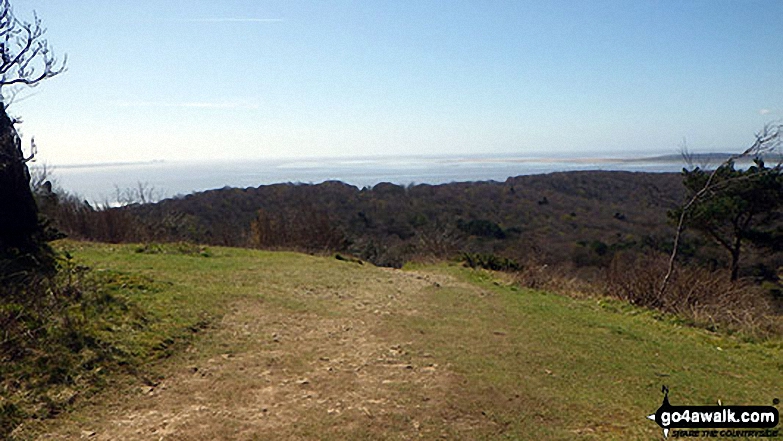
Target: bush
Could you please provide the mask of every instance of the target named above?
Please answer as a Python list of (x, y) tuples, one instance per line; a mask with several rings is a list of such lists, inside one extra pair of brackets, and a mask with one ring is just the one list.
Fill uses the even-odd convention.
[(470, 268), (481, 268), (496, 271), (517, 271), (521, 269), (520, 265), (515, 261), (505, 257), (497, 256), (493, 254), (469, 253), (463, 253), (461, 260)]
[(781, 318), (776, 309), (775, 301), (766, 290), (750, 281), (731, 282), (724, 273), (693, 266), (676, 267), (667, 290), (662, 294), (658, 293), (668, 265), (668, 256), (660, 254), (648, 255), (617, 253), (612, 261), (606, 276), (607, 290), (609, 294), (634, 304), (678, 315), (711, 330), (722, 328), (744, 331), (752, 335), (778, 334), (782, 331)]
[(488, 220), (471, 220), (466, 222), (460, 218), (457, 222), (457, 228), (462, 231), (470, 235), (474, 236), (501, 239), (505, 239), (506, 235), (502, 228), (497, 224)]
[(346, 239), (344, 233), (334, 223), (326, 212), (311, 206), (304, 206), (299, 208), (282, 211), (270, 211), (261, 209), (257, 211), (256, 219), (251, 223), (250, 242), (255, 248), (279, 249), (292, 249), (321, 252), (326, 251), (342, 251), (346, 245)]

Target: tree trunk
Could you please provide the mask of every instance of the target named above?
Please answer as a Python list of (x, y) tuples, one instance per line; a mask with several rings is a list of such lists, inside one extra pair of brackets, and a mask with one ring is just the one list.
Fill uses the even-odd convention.
[(731, 252), (731, 261), (730, 268), (731, 272), (730, 279), (733, 282), (738, 279), (739, 271), (739, 263), (741, 246), (740, 239), (737, 239)]
[(36, 254), (41, 250), (42, 236), (42, 230), (38, 216), (38, 209), (30, 187), (30, 176), (21, 147), (21, 142), (12, 121), (6, 112), (4, 104), (0, 103), (0, 257), (31, 253)]

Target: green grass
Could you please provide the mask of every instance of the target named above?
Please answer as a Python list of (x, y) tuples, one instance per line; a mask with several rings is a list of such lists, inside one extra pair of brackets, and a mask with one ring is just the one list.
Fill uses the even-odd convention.
[(715, 404), (719, 399), (724, 403), (770, 405), (773, 399), (783, 397), (783, 351), (779, 340), (751, 343), (662, 320), (652, 313), (610, 300), (577, 300), (552, 294), (498, 285), (489, 273), (451, 266), (422, 269), (451, 274), (483, 289), (486, 295), (478, 295), (471, 289), (432, 289), (428, 314), (408, 321), (409, 330), (425, 336), (421, 344), (451, 362), (454, 369), (464, 375), (466, 387), (476, 399), (465, 405), (466, 410), (481, 408), (491, 409), (492, 418), (505, 428), (503, 434), (511, 438), (569, 439), (575, 435), (593, 435), (602, 439), (643, 438), (658, 429), (643, 417), (654, 412), (660, 403), (662, 384), (669, 386), (672, 404)]
[[(405, 288), (406, 312), (373, 317), (372, 332), (384, 340), (407, 343), (409, 353), (428, 356), (451, 374), (434, 407), (419, 410), (411, 397), (409, 410), (366, 424), (333, 426), (334, 419), (305, 414), (288, 432), (293, 436), (317, 438), (402, 438), (415, 419), (432, 434), (465, 439), (657, 439), (661, 430), (645, 417), (661, 405), (661, 385), (669, 386), (671, 404), (771, 404), (773, 398), (783, 398), (783, 345), (779, 339), (754, 343), (681, 325), (650, 312), (611, 300), (577, 299), (505, 285), (488, 272), (444, 264), (409, 268), (418, 274), (450, 281), (417, 289)], [(165, 376), (170, 369), (194, 360), (180, 355), (189, 344), (207, 354), (261, 350), (275, 344), (221, 341), (213, 329), (241, 301), (261, 302), (272, 313), (339, 319), (356, 314), (351, 293), (363, 289), (381, 293), (394, 292), (400, 274), (331, 258), (227, 248), (193, 249), (176, 245), (150, 247), (63, 242), (57, 246), (73, 254), (78, 264), (88, 266), (104, 290), (126, 299), (128, 307), (110, 310), (115, 324), (96, 331), (101, 340), (123, 352), (122, 360), (140, 377)], [(306, 359), (318, 359), (318, 349), (282, 357), (293, 371), (307, 369)], [(418, 397), (422, 392), (412, 385), (400, 384), (395, 391), (402, 396)], [(148, 362), (172, 356), (170, 362), (148, 366)], [(87, 418), (77, 413), (63, 418)], [(117, 369), (105, 375), (117, 376)]]
[[(64, 296), (53, 311), (41, 311), (43, 326), (33, 323), (34, 337), (16, 334), (17, 345), (25, 348), (25, 353), (0, 366), (0, 439), (21, 421), (50, 418), (68, 410), (74, 402), (86, 400), (122, 375), (150, 383), (162, 374), (148, 367), (150, 363), (181, 351), (194, 337), (225, 314), (229, 303), (248, 291), (249, 280), (237, 277), (248, 262), (248, 254), (241, 251), (210, 254), (207, 249), (194, 251), (181, 245), (160, 245), (152, 247), (102, 245), (62, 241), (55, 246), (63, 256), (74, 256), (63, 260), (62, 276), (55, 280), (53, 294), (40, 290), (41, 295)], [(231, 273), (233, 280), (227, 281), (223, 276)]]

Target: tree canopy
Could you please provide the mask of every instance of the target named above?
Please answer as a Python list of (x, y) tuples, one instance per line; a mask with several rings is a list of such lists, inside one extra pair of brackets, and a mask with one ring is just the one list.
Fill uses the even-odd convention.
[[(690, 207), (684, 215), (685, 225), (700, 232), (724, 248), (730, 255), (730, 268), (731, 280), (735, 280), (739, 277), (740, 257), (744, 245), (748, 244), (759, 247), (778, 247), (782, 235), (780, 226), (781, 214), (783, 207), (783, 170), (780, 164), (769, 168), (761, 158), (757, 157), (748, 169), (737, 169), (733, 160), (723, 164), (712, 173), (698, 167), (683, 171), (683, 183), (691, 194), (703, 193)], [(670, 212), (670, 217), (677, 219), (682, 215), (683, 208)]]

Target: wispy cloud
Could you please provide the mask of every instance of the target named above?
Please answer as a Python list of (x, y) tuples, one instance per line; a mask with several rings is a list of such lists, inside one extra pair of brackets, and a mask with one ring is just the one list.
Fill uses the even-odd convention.
[(116, 101), (111, 103), (119, 107), (140, 108), (138, 107), (149, 108), (179, 108), (202, 109), (225, 109), (248, 110), (254, 110), (259, 109), (259, 105), (237, 102), (200, 102), (196, 101), (190, 102), (177, 102), (155, 101)]
[(773, 110), (764, 108), (765, 109), (760, 109), (759, 112), (760, 115), (768, 115), (774, 113)]
[(200, 23), (273, 23), (282, 22), (285, 20), (278, 18), (249, 18), (236, 17), (232, 18), (203, 18), (181, 19), (175, 20), (179, 22)]

